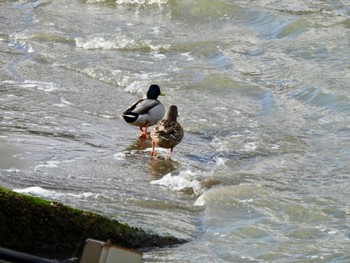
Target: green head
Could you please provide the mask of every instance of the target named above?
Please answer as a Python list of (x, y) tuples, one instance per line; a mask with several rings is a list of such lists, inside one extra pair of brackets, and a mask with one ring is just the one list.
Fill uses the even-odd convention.
[(161, 94), (160, 87), (158, 85), (154, 84), (152, 84), (149, 88), (148, 92), (147, 93), (147, 98), (150, 99), (157, 99), (159, 95), (160, 96), (165, 96), (162, 92)]

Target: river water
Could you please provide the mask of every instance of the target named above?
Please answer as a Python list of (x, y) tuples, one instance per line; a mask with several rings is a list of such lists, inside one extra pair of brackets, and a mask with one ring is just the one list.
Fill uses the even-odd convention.
[[(350, 262), (350, 86), (350, 2), (346, 0), (322, 0), (302, 1), (277, 0), (243, 1), (221, 0), (66, 0), (10, 1), (2, 0), (0, 6), (0, 178), (1, 186), (99, 213), (147, 230), (188, 239), (188, 243), (174, 248), (158, 249), (143, 254), (145, 262)], [(167, 109), (172, 104), (179, 106), (179, 121), (185, 129), (184, 141), (175, 148), (171, 160), (168, 150), (159, 149), (159, 158), (150, 157), (150, 142), (140, 143), (138, 129), (125, 123), (120, 114), (134, 101), (143, 97), (151, 83), (158, 83), (166, 96), (159, 98)]]

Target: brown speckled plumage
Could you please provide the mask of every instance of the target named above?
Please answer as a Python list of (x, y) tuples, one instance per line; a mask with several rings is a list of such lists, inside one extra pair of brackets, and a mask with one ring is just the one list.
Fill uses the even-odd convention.
[(183, 138), (184, 134), (183, 128), (181, 126), (177, 121), (178, 114), (177, 107), (178, 106), (172, 105), (169, 109), (167, 113), (166, 118), (158, 122), (156, 126), (152, 129), (151, 133), (152, 143), (152, 155), (156, 155), (155, 149), (155, 145), (164, 148), (170, 148), (170, 155), (171, 155), (174, 147), (180, 143)]

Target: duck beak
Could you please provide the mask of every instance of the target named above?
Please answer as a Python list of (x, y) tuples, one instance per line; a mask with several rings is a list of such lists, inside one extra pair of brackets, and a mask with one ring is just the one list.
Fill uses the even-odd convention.
[(160, 96), (165, 96), (165, 94), (164, 93), (160, 93)]

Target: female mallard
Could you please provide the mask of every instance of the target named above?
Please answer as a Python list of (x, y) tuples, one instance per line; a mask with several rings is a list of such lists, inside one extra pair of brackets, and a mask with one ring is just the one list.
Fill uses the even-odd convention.
[(177, 106), (173, 105), (168, 110), (166, 119), (159, 121), (157, 125), (153, 128), (151, 132), (152, 144), (152, 150), (151, 155), (154, 156), (156, 155), (155, 149), (155, 145), (164, 148), (170, 148), (170, 157), (172, 154), (173, 148), (180, 143), (183, 138), (184, 134), (183, 128), (181, 126), (177, 121), (178, 113)]
[[(142, 99), (136, 102), (132, 105), (124, 112), (122, 116), (126, 122), (132, 125), (139, 127), (142, 133), (139, 137), (142, 138), (147, 138), (147, 131), (148, 127), (153, 125), (157, 123), (158, 121), (162, 119), (165, 113), (165, 109), (163, 105), (157, 99), (159, 95), (165, 96), (160, 90), (158, 85), (153, 84), (149, 88), (147, 94), (147, 98)], [(145, 126), (145, 130), (141, 129)]]

